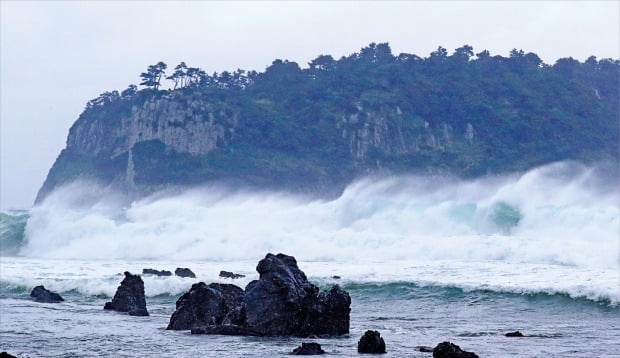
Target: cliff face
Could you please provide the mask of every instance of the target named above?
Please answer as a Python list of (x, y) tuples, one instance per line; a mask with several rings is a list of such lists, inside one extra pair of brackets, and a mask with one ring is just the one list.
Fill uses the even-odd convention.
[(310, 63), (310, 68), (302, 70), (294, 63), (276, 60), (264, 73), (205, 76), (180, 89), (107, 92), (91, 101), (70, 130), (66, 148), (60, 153), (37, 197), (38, 203), (55, 188), (78, 178), (87, 178), (136, 195), (144, 195), (162, 188), (216, 181), (229, 185), (293, 191), (329, 197), (339, 194), (348, 183), (360, 176), (390, 173), (447, 174), (467, 177), (526, 169), (549, 162), (568, 159), (588, 163), (610, 161), (613, 175), (618, 176), (620, 119), (618, 102), (620, 61), (588, 59), (584, 64), (568, 58), (560, 60), (553, 66), (544, 65), (535, 54), (512, 53), (510, 58), (482, 56), (472, 60), (467, 48), (450, 56), (440, 52), (425, 59), (405, 54), (393, 57), (386, 45), (374, 45), (337, 61), (328, 56), (321, 56)]

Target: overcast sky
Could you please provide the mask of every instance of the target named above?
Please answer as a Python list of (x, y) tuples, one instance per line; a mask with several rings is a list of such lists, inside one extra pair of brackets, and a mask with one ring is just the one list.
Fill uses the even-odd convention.
[(320, 54), (330, 54), (336, 58), (353, 53), (372, 42), (389, 42), (395, 54), (406, 52), (425, 57), (440, 45), (450, 50), (468, 43), (477, 52), (487, 49), (493, 54), (507, 55), (514, 48), (537, 53), (546, 63), (553, 64), (558, 58), (571, 56), (581, 61), (592, 55), (602, 58), (620, 58), (620, 10), (618, 1), (588, 2), (491, 1), (335, 2), (260, 2), (100, 1), (2, 1), (0, 5), (1, 67), (0, 117), (1, 121), (0, 164), (0, 205), (2, 209), (30, 207), (54, 160), (64, 146), (69, 129), (83, 109), (86, 102), (104, 91), (126, 88), (129, 83), (139, 83), (139, 75), (149, 65), (162, 60), (172, 67), (184, 60), (189, 66), (200, 67), (208, 72), (241, 69), (262, 71), (276, 58), (298, 62), (302, 66)]

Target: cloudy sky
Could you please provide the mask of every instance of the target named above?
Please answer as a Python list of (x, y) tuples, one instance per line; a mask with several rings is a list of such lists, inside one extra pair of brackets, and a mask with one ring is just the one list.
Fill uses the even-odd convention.
[(582, 61), (591, 55), (601, 58), (620, 58), (620, 10), (618, 1), (553, 1), (549, 2), (467, 1), (330, 2), (324, 1), (227, 2), (101, 1), (2, 1), (0, 5), (1, 22), (0, 129), (0, 205), (2, 209), (30, 207), (38, 190), (60, 150), (64, 147), (69, 128), (83, 109), (86, 102), (107, 90), (124, 89), (129, 83), (139, 83), (139, 75), (149, 65), (161, 60), (173, 66), (181, 61), (209, 72), (242, 69), (262, 71), (276, 58), (287, 59), (304, 65), (319, 54), (330, 54), (336, 58), (353, 53), (371, 42), (389, 42), (395, 54), (406, 52), (425, 57), (440, 45), (450, 50), (465, 44), (473, 46), (476, 53), (486, 48), (493, 54), (506, 55), (514, 48), (537, 53), (545, 62), (552, 64), (559, 58), (570, 56)]

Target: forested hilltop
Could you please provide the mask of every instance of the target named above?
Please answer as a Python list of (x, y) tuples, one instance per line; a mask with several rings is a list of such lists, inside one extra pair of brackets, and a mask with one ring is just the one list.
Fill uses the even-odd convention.
[(90, 102), (70, 130), (66, 148), (59, 155), (38, 195), (38, 202), (56, 186), (79, 177), (86, 177), (139, 194), (174, 185), (190, 185), (211, 181), (264, 188), (290, 190), (323, 195), (336, 195), (354, 179), (364, 175), (390, 173), (450, 174), (467, 177), (526, 169), (552, 161), (571, 159), (586, 163), (606, 161), (612, 164), (616, 176), (619, 157), (619, 94), (620, 60), (589, 58), (583, 63), (571, 58), (560, 59), (553, 65), (544, 64), (536, 54), (513, 50), (508, 57), (492, 56), (487, 50), (475, 54), (471, 46), (464, 46), (449, 54), (442, 46), (425, 58), (410, 54), (393, 55), (388, 44), (372, 44), (353, 54), (337, 60), (328, 55), (319, 56), (302, 69), (295, 61), (275, 60), (263, 73), (240, 71), (209, 74), (201, 69), (182, 64), (170, 69), (163, 62), (150, 66), (141, 76), (141, 90), (133, 84), (123, 91), (106, 92)]

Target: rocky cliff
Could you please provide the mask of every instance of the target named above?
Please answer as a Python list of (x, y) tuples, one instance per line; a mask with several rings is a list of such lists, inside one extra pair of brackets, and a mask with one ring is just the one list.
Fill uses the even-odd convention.
[(618, 61), (548, 65), (530, 64), (521, 58), (481, 57), (464, 61), (453, 54), (439, 62), (432, 56), (426, 59), (380, 54), (386, 50), (372, 46), (339, 61), (321, 58), (321, 64), (302, 70), (295, 63), (277, 61), (263, 73), (237, 77), (236, 81), (224, 76), (206, 77), (200, 82), (173, 90), (144, 89), (127, 93), (108, 92), (90, 103), (70, 130), (66, 147), (58, 157), (37, 197), (40, 202), (53, 188), (77, 178), (88, 178), (139, 195), (174, 185), (191, 185), (212, 181), (244, 186), (290, 190), (329, 196), (337, 195), (349, 182), (359, 176), (386, 173), (452, 174), (468, 176), (522, 169), (556, 160), (571, 159), (587, 162), (602, 161), (618, 162), (618, 83), (607, 78), (618, 73)]

